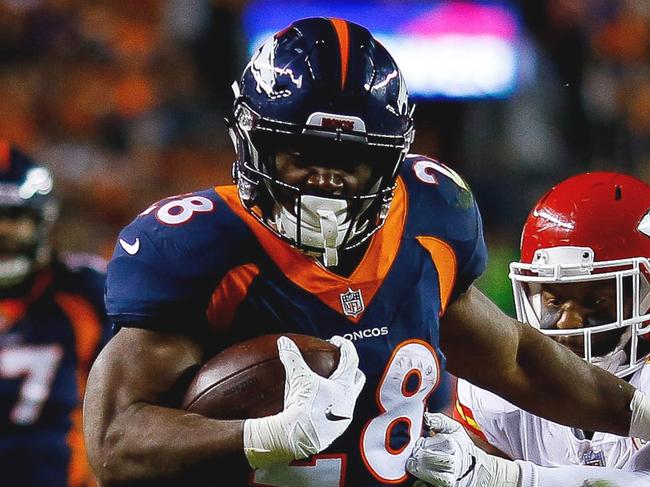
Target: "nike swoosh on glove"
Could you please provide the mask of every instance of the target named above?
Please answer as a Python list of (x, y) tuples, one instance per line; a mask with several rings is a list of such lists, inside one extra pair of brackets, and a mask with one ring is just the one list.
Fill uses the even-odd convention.
[(353, 343), (345, 338), (335, 336), (329, 341), (340, 348), (340, 356), (338, 366), (329, 378), (323, 378), (309, 368), (295, 343), (287, 337), (280, 337), (277, 341), (279, 356), (286, 373), (285, 383), (284, 410), (276, 415), (246, 420), (244, 424), (244, 450), (251, 468), (261, 468), (275, 464), (288, 463), (293, 460), (306, 458), (325, 449), (348, 428), (352, 420), (356, 401), (365, 383), (365, 376), (358, 367), (359, 359)]

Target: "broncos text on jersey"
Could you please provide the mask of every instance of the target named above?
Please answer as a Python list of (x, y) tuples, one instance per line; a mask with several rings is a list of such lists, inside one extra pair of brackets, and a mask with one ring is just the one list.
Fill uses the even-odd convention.
[(439, 407), (444, 360), (439, 348), (439, 319), (448, 304), (468, 288), (485, 267), (486, 253), (480, 216), (471, 192), (458, 175), (444, 165), (422, 156), (408, 156), (399, 178), (385, 226), (374, 234), (362, 262), (348, 278), (334, 274), (278, 237), (242, 207), (235, 186), (221, 187), (165, 199), (149, 207), (121, 232), (108, 272), (106, 301), (108, 313), (116, 326), (131, 326), (190, 335), (209, 345), (208, 356), (236, 342), (261, 334), (294, 332), (329, 338), (335, 335), (353, 337), (367, 381), (356, 408), (351, 427), (325, 451), (307, 460), (269, 469), (250, 470), (242, 454), (240, 465), (229, 459), (228, 468), (237, 485), (268, 485), (290, 487), (307, 484), (316, 487), (403, 485), (411, 481), (403, 468), (413, 445), (421, 433), (424, 409)]

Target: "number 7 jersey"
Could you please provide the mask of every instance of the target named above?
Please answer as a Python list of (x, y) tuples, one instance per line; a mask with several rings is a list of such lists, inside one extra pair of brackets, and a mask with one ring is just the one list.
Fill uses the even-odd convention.
[(78, 487), (90, 485), (92, 477), (86, 458), (81, 429), (81, 404), (88, 371), (99, 350), (112, 333), (104, 312), (103, 299), (105, 262), (97, 257), (76, 254), (56, 260), (18, 288), (4, 291), (0, 300), (0, 466), (3, 486), (19, 486)]
[(128, 326), (191, 335), (207, 346), (207, 357), (232, 344), (261, 334), (293, 332), (328, 338), (338, 334), (354, 341), (367, 382), (356, 406), (353, 424), (327, 450), (306, 460), (269, 469), (250, 471), (242, 453), (239, 463), (229, 460), (228, 469), (238, 481), (231, 485), (355, 487), (413, 483), (403, 468), (415, 441), (421, 435), (423, 410), (439, 408), (448, 398), (438, 393), (445, 359), (439, 349), (439, 317), (457, 296), (466, 290), (485, 267), (486, 253), (479, 213), (471, 193), (463, 180), (449, 168), (422, 156), (407, 157), (386, 222), (373, 237), (360, 264), (348, 278), (331, 273), (309, 256), (286, 243), (242, 207), (235, 186), (226, 186), (166, 199), (149, 207), (121, 232), (109, 269), (106, 299), (108, 313), (117, 327)]

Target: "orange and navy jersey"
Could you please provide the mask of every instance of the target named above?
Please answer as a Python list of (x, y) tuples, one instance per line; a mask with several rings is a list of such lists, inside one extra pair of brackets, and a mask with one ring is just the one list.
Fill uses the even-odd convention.
[(117, 327), (130, 326), (189, 334), (204, 342), (212, 353), (250, 337), (269, 333), (294, 332), (329, 338), (338, 334), (354, 341), (367, 382), (358, 401), (352, 426), (323, 453), (281, 468), (249, 472), (242, 454), (240, 482), (231, 485), (256, 485), (371, 486), (409, 483), (404, 464), (417, 438), (421, 435), (424, 408), (437, 409), (448, 397), (441, 398), (444, 358), (439, 349), (439, 318), (451, 301), (468, 288), (485, 267), (486, 253), (478, 208), (464, 181), (447, 167), (422, 156), (407, 157), (385, 225), (373, 236), (363, 260), (349, 278), (335, 275), (267, 229), (242, 207), (234, 185), (168, 198), (149, 207), (121, 232), (108, 272), (106, 297), (107, 311)]
[(111, 335), (103, 304), (104, 271), (89, 265), (90, 259), (80, 256), (70, 255), (37, 274), (21, 292), (0, 295), (0, 465), (2, 469), (2, 485), (12, 486), (57, 487), (94, 485), (86, 462), (81, 429), (81, 401), (89, 368), (100, 348)]

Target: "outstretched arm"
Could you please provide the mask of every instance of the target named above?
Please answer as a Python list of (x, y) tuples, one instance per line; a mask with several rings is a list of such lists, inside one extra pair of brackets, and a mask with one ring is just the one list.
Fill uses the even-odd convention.
[(625, 471), (618, 469), (590, 466), (574, 465), (552, 468), (538, 466), (530, 462), (516, 461), (520, 469), (520, 487), (554, 487), (558, 486), (577, 487), (647, 487), (650, 483), (650, 471)]
[(450, 372), (494, 393), (532, 413), (559, 423), (593, 431), (609, 432), (624, 436), (629, 435), (631, 418), (630, 406), (635, 390), (631, 385), (607, 372), (588, 364), (568, 349), (542, 334), (530, 326), (519, 323), (506, 315), (476, 288), (472, 287), (450, 306), (441, 320), (441, 347), (447, 358), (447, 367)]
[(650, 485), (650, 451), (645, 448), (637, 453), (632, 463), (635, 470), (626, 470), (577, 465), (569, 465), (555, 468), (541, 467), (526, 461), (513, 461), (495, 457), (476, 448), (460, 424), (445, 415), (425, 413), (425, 422), (429, 430), (430, 436), (419, 439), (406, 465), (408, 472), (428, 483), (423, 485), (444, 485), (452, 487), (469, 487), (477, 485), (488, 487), (554, 487), (558, 486), (571, 487), (615, 487), (619, 486), (638, 487)]

